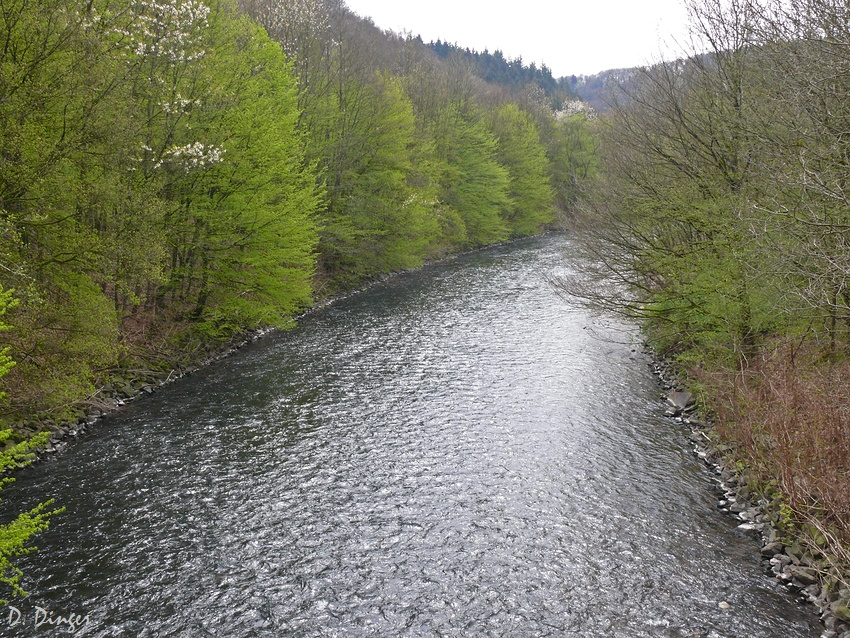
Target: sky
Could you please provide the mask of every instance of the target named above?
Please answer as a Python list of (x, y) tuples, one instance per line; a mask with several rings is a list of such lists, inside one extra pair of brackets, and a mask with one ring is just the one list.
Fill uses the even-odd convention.
[(345, 0), (348, 7), (359, 15), (371, 18), (380, 29), (421, 35), (425, 42), (439, 39), (480, 51), (500, 49), (508, 58), (522, 57), (524, 63), (546, 63), (556, 78), (571, 75), (590, 75), (607, 69), (639, 66), (679, 52), (686, 39), (686, 13), (682, 0), (489, 0)]

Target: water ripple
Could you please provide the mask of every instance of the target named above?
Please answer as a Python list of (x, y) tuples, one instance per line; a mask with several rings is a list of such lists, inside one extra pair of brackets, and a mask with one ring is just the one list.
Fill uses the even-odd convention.
[[(550, 291), (542, 275), (564, 267), (569, 240), (549, 236), (485, 251), (401, 277), (311, 314), (291, 333), (277, 335), (131, 406), (51, 462), (29, 469), (4, 493), (6, 509), (25, 507), (49, 495), (68, 508), (23, 563), (31, 596), (19, 606), (89, 613), (94, 636), (364, 636), (790, 637), (817, 636), (816, 619), (762, 573), (756, 544), (713, 508), (710, 474), (689, 453), (685, 436), (660, 416), (662, 407), (644, 356), (635, 350), (633, 328), (568, 306)], [(44, 633), (30, 626), (5, 627), (0, 617), (0, 630), (23, 636)]]

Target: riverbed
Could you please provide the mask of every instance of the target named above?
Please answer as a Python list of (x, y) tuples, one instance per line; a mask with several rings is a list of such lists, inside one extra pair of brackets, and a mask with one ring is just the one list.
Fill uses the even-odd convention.
[(692, 456), (686, 431), (663, 416), (665, 405), (634, 326), (612, 317), (597, 316), (555, 295), (545, 277), (583, 269), (566, 236), (549, 235), (483, 250), (391, 279), (305, 316), (295, 330), (274, 334), (109, 416), (59, 454), (19, 473), (17, 482), (3, 490), (3, 511), (16, 511), (51, 497), (66, 509), (37, 540), (39, 551), (20, 561), (29, 598), (11, 602), (20, 615), (0, 609), (0, 635), (33, 636), (61, 631), (45, 618), (87, 618), (76, 635), (221, 637), (334, 636), (501, 636), (802, 638), (819, 635), (817, 618), (762, 570), (757, 541), (717, 508), (712, 472)]

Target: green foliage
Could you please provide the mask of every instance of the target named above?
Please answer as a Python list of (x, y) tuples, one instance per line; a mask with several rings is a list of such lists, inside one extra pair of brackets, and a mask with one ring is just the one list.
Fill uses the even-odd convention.
[[(13, 595), (26, 595), (18, 583), (22, 573), (12, 562), (14, 558), (34, 551), (36, 547), (28, 546), (28, 542), (33, 535), (47, 528), (49, 517), (63, 510), (46, 511), (53, 501), (40, 504), (28, 512), (19, 513), (15, 519), (8, 523), (0, 525), (0, 582), (11, 588)], [(0, 477), (0, 488), (14, 480), (6, 475), (9, 471), (29, 464), (33, 458), (32, 450), (45, 444), (49, 435), (46, 431), (25, 441), (12, 443), (13, 431), (9, 429), (0, 429)], [(5, 291), (0, 286), (0, 331), (8, 330), (9, 326), (2, 320), (6, 311), (16, 303), (11, 297), (12, 291)], [(0, 378), (4, 377), (14, 363), (8, 355), (8, 348), (4, 348), (0, 353)], [(9, 601), (0, 600), (3, 605)]]
[[(314, 174), (304, 164), (301, 140), (295, 130), (297, 118), (295, 81), (278, 45), (245, 18), (234, 18), (215, 12), (211, 16), (210, 54), (203, 59), (208, 82), (201, 106), (194, 109), (188, 118), (192, 131), (202, 133), (207, 148), (220, 149), (221, 158), (202, 171), (184, 170), (172, 176), (172, 186), (182, 193), (182, 205), (171, 219), (180, 226), (186, 245), (181, 257), (196, 282), (194, 315), (201, 320), (200, 330), (224, 338), (244, 328), (287, 325), (290, 316), (310, 304), (316, 234), (313, 217), (320, 201)], [(186, 273), (173, 273), (185, 281)]]
[(553, 219), (554, 195), (549, 182), (549, 163), (535, 125), (529, 114), (514, 104), (506, 104), (495, 113), (493, 129), (498, 141), (498, 162), (508, 170), (510, 179), (508, 208), (503, 213), (509, 225), (512, 237), (534, 234)]
[(483, 119), (459, 116), (455, 119), (455, 127), (441, 140), (446, 160), (445, 171), (441, 181), (444, 188), (440, 200), (462, 220), (465, 231), (464, 244), (468, 246), (480, 246), (504, 240), (510, 236), (510, 229), (502, 214), (510, 205), (510, 174), (498, 161), (498, 143)]
[(0, 58), (0, 128), (5, 132), (0, 138), (0, 229), (0, 285), (17, 289), (20, 303), (11, 318), (16, 328), (10, 340), (11, 352), (19, 364), (3, 382), (12, 392), (14, 406), (52, 410), (61, 419), (69, 403), (90, 392), (95, 369), (113, 362), (118, 350), (117, 319), (101, 288), (109, 280), (101, 275), (105, 254), (99, 231), (108, 205), (98, 206), (112, 190), (102, 179), (102, 141), (109, 137), (106, 108), (112, 77), (101, 75), (106, 69), (104, 48), (96, 35), (88, 31), (86, 9), (48, 1), (12, 3), (0, 28), (0, 38), (6, 45)]
[(427, 198), (414, 187), (418, 171), (414, 164), (415, 121), (411, 104), (399, 82), (381, 73), (362, 80), (348, 79), (340, 87), (342, 92), (327, 96), (320, 113), (314, 111), (312, 129), (313, 151), (325, 167), (329, 203), (321, 234), (321, 264), (339, 285), (350, 285), (372, 275), (418, 266), (438, 228)]
[[(6, 291), (0, 285), (0, 333), (10, 329), (9, 325), (5, 323), (3, 319), (8, 309), (12, 308), (18, 303), (13, 297), (13, 291), (10, 290)], [(10, 369), (15, 365), (13, 360), (9, 355), (10, 346), (5, 346), (0, 351), (0, 379), (6, 376)], [(5, 394), (0, 391), (0, 400), (5, 399)]]
[(315, 216), (322, 198), (314, 170), (304, 162), (304, 140), (296, 131), (298, 118), (296, 80), (278, 45), (226, 0), (208, 6), (196, 0), (165, 2), (172, 10), (156, 11), (148, 4), (95, 2), (70, 8), (58, 2), (14, 3), (0, 29), (0, 39), (9, 45), (0, 52), (0, 156), (0, 284), (17, 289), (20, 304), (12, 317), (15, 328), (9, 351), (19, 364), (2, 383), (11, 393), (13, 411), (49, 411), (54, 418), (70, 417), (75, 402), (89, 395), (129, 351), (144, 357), (166, 357), (183, 332), (193, 329), (218, 340), (260, 325), (282, 326), (311, 301), (317, 239)]
[(553, 122), (549, 127), (547, 154), (552, 185), (555, 192), (555, 205), (557, 209), (569, 213), (574, 212), (587, 185), (596, 177), (599, 167), (598, 143), (593, 130), (593, 121), (584, 114), (577, 114), (561, 118)]
[(770, 287), (764, 280), (754, 277), (747, 265), (758, 256), (746, 239), (746, 229), (730, 222), (728, 211), (736, 209), (734, 198), (705, 199), (683, 186), (677, 189), (656, 189), (656, 195), (664, 194), (664, 206), (660, 205), (658, 198), (632, 200), (627, 222), (633, 233), (630, 248), (635, 250), (630, 266), (634, 283), (642, 287), (641, 317), (651, 319), (650, 332), (661, 348), (679, 352), (684, 359), (695, 362), (695, 356), (734, 363), (738, 358), (749, 355), (758, 337), (769, 332), (780, 318), (771, 303)]
[(114, 307), (86, 274), (66, 271), (55, 272), (42, 289), (44, 296), (38, 299), (29, 298), (16, 315), (15, 348), (31, 354), (18, 362), (16, 373), (27, 382), (25, 387), (15, 386), (16, 404), (42, 405), (51, 407), (56, 418), (69, 417), (72, 404), (81, 397), (89, 395), (93, 390), (97, 370), (112, 364), (118, 354), (118, 328)]
[[(27, 545), (32, 536), (47, 529), (50, 517), (62, 512), (65, 508), (46, 510), (53, 502), (48, 501), (37, 506), (28, 512), (19, 513), (17, 517), (9, 523), (0, 526), (0, 582), (11, 588), (13, 595), (24, 596), (28, 593), (20, 587), (19, 581), (23, 573), (13, 564), (12, 559), (36, 551), (36, 547)], [(8, 600), (0, 598), (0, 603), (5, 604)]]
[(604, 179), (598, 180), (589, 218), (584, 220), (589, 243), (599, 263), (623, 285), (619, 291), (603, 302), (648, 321), (649, 333), (660, 347), (688, 358), (701, 357), (734, 365), (753, 356), (758, 340), (783, 318), (776, 305), (777, 282), (770, 272), (779, 263), (753, 241), (753, 229), (759, 224), (753, 200), (761, 186), (754, 158), (759, 155), (760, 140), (750, 135), (746, 119), (758, 117), (759, 104), (743, 77), (746, 52), (725, 50), (695, 57), (682, 66), (663, 64), (647, 70), (630, 94), (599, 124), (604, 161)]

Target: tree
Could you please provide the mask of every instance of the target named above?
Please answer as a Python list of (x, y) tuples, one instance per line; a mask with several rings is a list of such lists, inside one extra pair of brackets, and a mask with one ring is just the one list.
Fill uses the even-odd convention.
[(475, 77), (467, 60), (459, 55), (452, 55), (440, 66), (422, 65), (416, 68), (416, 74), (406, 79), (419, 126), (419, 136), (427, 146), (429, 183), (435, 187), (436, 214), (441, 230), (435, 244), (438, 253), (501, 241), (510, 237), (510, 231), (502, 213), (508, 209), (509, 173), (498, 161), (498, 142), (487, 122), (486, 110), (479, 106), (476, 94), (481, 88), (481, 81)]
[(465, 116), (458, 114), (454, 120), (454, 126), (441, 141), (446, 160), (445, 172), (441, 181), (443, 188), (441, 202), (456, 212), (463, 223), (465, 232), (464, 245), (476, 247), (504, 240), (510, 236), (510, 229), (502, 214), (510, 205), (509, 191), (510, 185), (510, 174), (497, 160), (498, 142), (476, 111)]
[(369, 276), (419, 265), (432, 236), (436, 233), (436, 222), (429, 216), (428, 203), (413, 187), (410, 181), (413, 169), (411, 151), (414, 143), (415, 123), (411, 105), (398, 81), (385, 74), (375, 74), (361, 79), (351, 77), (340, 81), (338, 90), (311, 112), (312, 154), (323, 165), (328, 196), (328, 207), (321, 233), (321, 264), (337, 285), (349, 285)]
[(749, 47), (754, 17), (746, 3), (733, 1), (724, 20), (713, 19), (721, 9), (719, 2), (692, 5), (695, 30), (705, 48), (681, 61), (664, 62), (640, 71), (639, 77), (615, 96), (610, 114), (600, 125), (606, 179), (601, 181), (585, 227), (597, 262), (623, 285), (617, 291), (588, 287), (579, 293), (631, 315), (650, 319), (652, 334), (662, 346), (680, 350), (698, 345), (701, 355), (745, 361), (754, 351), (756, 340), (783, 318), (769, 302), (774, 283), (770, 275), (775, 258), (760, 248), (753, 205), (764, 186), (760, 158), (764, 145), (752, 126), (764, 116), (763, 94), (758, 79), (762, 63), (757, 51)]
[(234, 1), (170, 0), (114, 3), (97, 1), (69, 9), (62, 3), (15, 3), (0, 26), (0, 37), (7, 44), (0, 54), (0, 124), (4, 127), (0, 155), (0, 284), (19, 290), (11, 346), (18, 365), (4, 381), (16, 411), (49, 410), (53, 419), (75, 418), (75, 402), (96, 392), (99, 383), (129, 357), (173, 356), (194, 330), (219, 339), (258, 325), (283, 325), (311, 300), (317, 238), (315, 215), (321, 196), (315, 173), (304, 161), (304, 138), (295, 130), (299, 116), (295, 78), (278, 45), (246, 17), (237, 15)]
[(850, 185), (847, 168), (850, 148), (846, 133), (850, 124), (850, 110), (846, 97), (850, 88), (850, 16), (845, 5), (827, 0), (807, 0), (797, 3), (760, 3), (757, 42), (765, 57), (764, 71), (767, 101), (773, 106), (769, 127), (763, 126), (759, 132), (766, 141), (766, 162), (771, 195), (759, 201), (759, 208), (764, 212), (772, 250), (780, 257), (783, 267), (776, 270), (786, 291), (785, 304), (812, 335), (826, 338), (834, 355), (841, 337), (846, 341), (850, 328), (850, 246), (846, 238), (850, 226)]
[(314, 172), (304, 163), (302, 138), (295, 132), (298, 115), (295, 80), (279, 46), (247, 18), (232, 15), (227, 5), (218, 5), (210, 15), (204, 45), (208, 52), (200, 62), (199, 76), (195, 81), (197, 103), (187, 115), (185, 137), (175, 138), (161, 160), (168, 184), (163, 192), (171, 206), (169, 215), (173, 256), (169, 282), (160, 295), (161, 304), (167, 295), (179, 304), (206, 334), (222, 338), (249, 327), (286, 325), (292, 314), (307, 306), (311, 299), (310, 283), (315, 262), (316, 230), (314, 217), (320, 196)]
[(529, 114), (512, 103), (501, 107), (495, 114), (493, 121), (493, 129), (498, 141), (498, 162), (508, 170), (510, 180), (509, 193), (509, 204), (504, 213), (513, 237), (534, 234), (553, 219), (553, 192), (549, 182), (549, 163), (535, 125)]
[(547, 153), (550, 169), (551, 181), (555, 194), (555, 207), (563, 214), (572, 214), (582, 199), (583, 192), (597, 174), (599, 166), (599, 150), (598, 139), (593, 126), (594, 120), (586, 111), (572, 114), (559, 113), (557, 118), (549, 125)]

